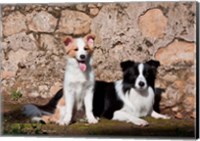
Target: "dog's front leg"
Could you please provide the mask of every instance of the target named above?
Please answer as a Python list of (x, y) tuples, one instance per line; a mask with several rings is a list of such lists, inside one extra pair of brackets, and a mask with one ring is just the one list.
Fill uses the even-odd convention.
[(157, 119), (161, 118), (162, 119), (170, 119), (170, 117), (169, 116), (160, 114), (154, 111), (152, 111), (151, 116)]
[(98, 121), (94, 116), (92, 111), (93, 109), (93, 88), (89, 88), (86, 92), (86, 95), (84, 99), (84, 103), (86, 112), (86, 117), (88, 121), (88, 123), (93, 124), (97, 123)]
[(72, 119), (73, 113), (74, 104), (75, 100), (75, 96), (73, 92), (68, 90), (64, 90), (65, 107), (65, 109), (64, 107), (65, 111), (64, 113), (61, 113), (65, 115), (62, 115), (60, 121), (59, 120), (59, 125), (69, 125)]
[(136, 125), (141, 126), (147, 126), (149, 123), (146, 121), (137, 117), (135, 117), (135, 116), (128, 113), (122, 110), (119, 110), (115, 112), (114, 113), (112, 120), (116, 120), (121, 121), (130, 122)]

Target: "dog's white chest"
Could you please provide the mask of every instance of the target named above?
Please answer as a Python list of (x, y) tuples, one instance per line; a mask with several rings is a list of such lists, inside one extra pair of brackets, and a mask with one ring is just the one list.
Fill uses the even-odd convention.
[(73, 60), (68, 60), (68, 63), (66, 67), (64, 85), (64, 90), (66, 90), (73, 95), (74, 96), (72, 96), (75, 102), (74, 104), (76, 105), (77, 110), (81, 110), (83, 105), (84, 98), (87, 93), (87, 91), (93, 88), (94, 80), (94, 76), (91, 68), (89, 65), (86, 71), (82, 71), (79, 67), (77, 63)]
[(81, 71), (79, 67), (75, 65), (73, 66), (67, 66), (65, 74), (65, 78), (66, 82), (75, 83), (83, 83), (87, 81), (88, 79), (89, 81), (89, 73), (88, 71), (86, 72)]
[(140, 117), (146, 116), (150, 114), (152, 111), (152, 109), (154, 101), (154, 92), (152, 88), (150, 86), (147, 91), (142, 93), (137, 91), (133, 89), (130, 90), (130, 94), (126, 94), (125, 96), (127, 100), (131, 103), (132, 106), (131, 111), (135, 116)]

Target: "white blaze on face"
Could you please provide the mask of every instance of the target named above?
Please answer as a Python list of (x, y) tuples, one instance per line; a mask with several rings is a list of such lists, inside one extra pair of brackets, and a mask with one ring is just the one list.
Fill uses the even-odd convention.
[[(84, 48), (85, 48), (86, 44), (82, 38), (78, 38), (77, 40), (76, 38), (76, 44), (78, 48), (78, 51), (76, 53), (76, 58), (79, 62), (79, 66), (82, 71), (84, 71), (88, 68), (87, 67), (85, 63), (86, 59), (87, 59), (88, 53)], [(84, 55), (85, 57), (85, 58), (81, 58), (81, 55)]]
[(137, 78), (136, 77), (135, 86), (137, 89), (143, 90), (147, 88), (147, 82), (143, 74), (144, 68), (144, 63), (143, 65), (142, 63), (138, 65), (138, 70), (139, 74)]
[(86, 44), (82, 38), (78, 38), (76, 39), (76, 43), (78, 47), (79, 48), (83, 48), (87, 45)]
[(86, 44), (82, 38), (78, 38), (76, 41), (76, 42), (78, 49), (76, 56), (76, 58), (79, 60), (83, 60), (79, 57), (82, 55), (88, 56), (86, 55), (88, 54), (87, 51), (84, 50), (84, 48), (86, 45)]

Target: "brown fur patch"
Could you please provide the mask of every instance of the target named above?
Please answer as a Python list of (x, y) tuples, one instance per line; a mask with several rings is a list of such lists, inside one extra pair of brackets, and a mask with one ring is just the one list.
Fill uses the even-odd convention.
[(86, 42), (86, 47), (84, 48), (87, 48), (90, 54), (92, 54), (94, 49), (94, 44), (92, 44), (88, 43), (88, 40), (91, 39), (94, 41), (95, 39), (95, 35), (91, 34), (89, 34), (84, 37), (85, 44)]
[(87, 50), (90, 55), (92, 55), (93, 51), (93, 47), (91, 47), (88, 45), (87, 44), (84, 48)]
[(42, 116), (42, 120), (46, 123), (57, 123), (60, 118), (60, 108), (58, 107), (66, 105), (65, 104), (64, 97), (62, 97), (59, 101), (57, 105), (57, 107), (54, 113), (55, 114)]
[[(76, 39), (74, 39), (70, 36), (67, 36), (64, 41), (66, 54), (71, 57), (75, 57), (76, 55), (76, 51), (78, 48), (76, 44)], [(87, 41), (90, 39), (95, 40), (95, 35), (91, 34), (87, 34), (89, 35), (86, 35), (83, 39), (86, 45), (84, 48), (87, 50), (90, 55), (92, 55), (93, 51), (93, 46), (94, 48), (93, 44), (91, 44)]]
[(64, 106), (65, 105), (65, 101), (63, 96), (59, 101), (57, 105), (58, 106)]
[(71, 57), (75, 57), (76, 53), (76, 49), (78, 49), (75, 43), (75, 38), (74, 40), (71, 36), (67, 36), (64, 41), (66, 54)]

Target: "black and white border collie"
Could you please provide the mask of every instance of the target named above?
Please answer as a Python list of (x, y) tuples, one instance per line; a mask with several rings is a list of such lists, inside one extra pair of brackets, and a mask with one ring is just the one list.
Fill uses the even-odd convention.
[(153, 110), (153, 108), (155, 93), (154, 86), (156, 77), (157, 69), (160, 65), (159, 61), (151, 60), (144, 63), (139, 63), (132, 61), (125, 61), (120, 64), (123, 72), (123, 79), (118, 81), (109, 83), (101, 81), (96, 81), (95, 88), (93, 103), (93, 112), (95, 116), (100, 117), (104, 117), (108, 119), (129, 122), (141, 126), (145, 126), (149, 123), (139, 117), (151, 116), (157, 118), (169, 119), (169, 117), (158, 113)]

